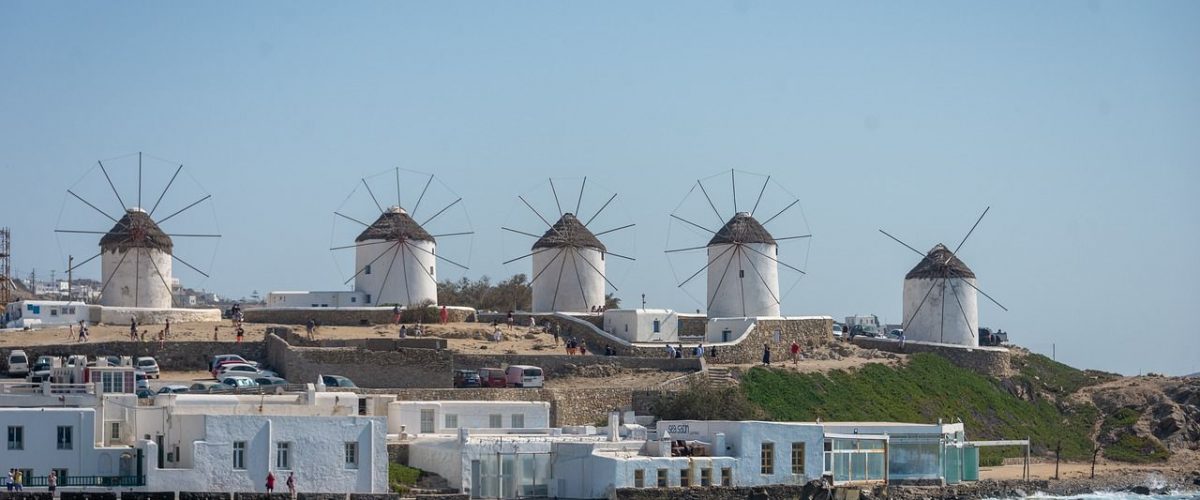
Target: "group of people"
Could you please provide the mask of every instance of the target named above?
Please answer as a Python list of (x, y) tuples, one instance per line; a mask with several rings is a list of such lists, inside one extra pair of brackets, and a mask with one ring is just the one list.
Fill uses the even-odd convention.
[(411, 335), (411, 336), (418, 337), (422, 336), (426, 333), (421, 323), (418, 322), (410, 329), (405, 325), (402, 324), (399, 329), (399, 338), (406, 338)]
[[(296, 498), (296, 480), (293, 472), (289, 472), (285, 484), (292, 498)], [(276, 479), (272, 472), (268, 471), (266, 479), (266, 492), (269, 494), (274, 492)]]
[[(667, 343), (668, 358), (683, 358), (688, 351), (684, 347), (681, 343), (676, 346), (673, 346)], [(698, 345), (690, 349), (690, 357), (703, 358), (706, 352), (706, 349), (702, 342), (698, 344)], [(714, 345), (708, 352), (715, 359), (717, 353), (717, 349)]]
[(587, 348), (585, 343), (579, 342), (576, 338), (572, 337), (565, 342), (566, 351), (568, 355), (587, 355)]
[(79, 320), (79, 328), (78, 332), (77, 337), (73, 327), (69, 327), (69, 333), (72, 337), (76, 337), (78, 342), (87, 342), (89, 339), (90, 332), (86, 322), (86, 320)]

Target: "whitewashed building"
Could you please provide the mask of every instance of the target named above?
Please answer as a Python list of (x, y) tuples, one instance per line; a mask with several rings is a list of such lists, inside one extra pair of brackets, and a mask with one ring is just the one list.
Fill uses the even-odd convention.
[(90, 316), (90, 309), (87, 304), (77, 301), (24, 300), (6, 304), (0, 326), (7, 328), (33, 328), (47, 326), (63, 326), (89, 320)]
[(460, 429), (544, 429), (549, 427), (550, 403), (541, 401), (400, 401), (388, 403), (388, 435), (445, 434), (455, 434)]
[(352, 393), (322, 393), (311, 387), (305, 393), (282, 395), (229, 395), (189, 394), (157, 396), (152, 407), (140, 405), (133, 391), (132, 367), (91, 368), (89, 384), (0, 384), (0, 426), (9, 438), (3, 461), (26, 470), (27, 486), (42, 484), (51, 470), (58, 471), (61, 490), (118, 488), (146, 491), (262, 491), (267, 471), (275, 473), (280, 487), (289, 472), (295, 472), (302, 492), (382, 493), (388, 490), (385, 418), (358, 415), (358, 396)]
[(978, 347), (978, 307), (976, 286), (976, 276), (970, 268), (941, 243), (930, 250), (916, 266), (906, 274), (903, 289), (903, 310), (905, 329), (904, 334), (908, 341), (941, 343), (973, 347)]
[(565, 498), (610, 498), (616, 488), (680, 488), (717, 485), (744, 486), (779, 484), (804, 484), (815, 479), (835, 485), (880, 484), (892, 479), (958, 481), (945, 475), (947, 470), (960, 465), (964, 441), (962, 424), (853, 423), (725, 421), (660, 421), (652, 432), (634, 423), (620, 424), (618, 415), (612, 414), (607, 428), (569, 427), (558, 429), (460, 429), (454, 434), (417, 435), (409, 441), (409, 465), (437, 473), (474, 498), (516, 498), (534, 496)]
[(679, 314), (672, 310), (666, 309), (616, 309), (603, 311), (604, 330), (613, 335), (632, 343), (637, 342), (675, 342), (679, 340)]
[(359, 291), (273, 291), (268, 294), (265, 307), (272, 308), (331, 308), (362, 307), (366, 306), (366, 293)]

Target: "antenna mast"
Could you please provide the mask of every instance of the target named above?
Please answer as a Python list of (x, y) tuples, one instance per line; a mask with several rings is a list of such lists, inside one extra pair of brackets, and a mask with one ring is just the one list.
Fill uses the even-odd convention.
[(0, 229), (0, 305), (6, 304), (10, 302), (12, 297), (11, 292), (14, 286), (12, 282), (11, 269), (11, 231), (7, 226)]

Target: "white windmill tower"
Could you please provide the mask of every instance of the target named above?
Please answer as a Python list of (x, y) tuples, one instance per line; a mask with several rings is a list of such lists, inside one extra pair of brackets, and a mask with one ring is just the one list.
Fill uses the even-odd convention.
[[(665, 252), (669, 255), (705, 250), (706, 260), (703, 266), (677, 285), (682, 288), (706, 270), (707, 281), (704, 304), (709, 318), (756, 317), (777, 317), (781, 315), (780, 267), (804, 275), (804, 271), (780, 260), (780, 241), (809, 240), (812, 234), (802, 234), (776, 238), (766, 229), (767, 225), (798, 205), (799, 201), (777, 185), (772, 194), (775, 199), (766, 203), (777, 208), (770, 217), (760, 223), (754, 215), (762, 206), (771, 178), (766, 175), (759, 190), (753, 207), (750, 211), (740, 210), (738, 204), (737, 177), (738, 171), (731, 170), (728, 175), (730, 182), (728, 207), (732, 209), (732, 215), (722, 215), (704, 183), (716, 177), (725, 178), (726, 173), (698, 180), (671, 218), (686, 225), (690, 229), (699, 229), (711, 235), (706, 245), (669, 249)], [(716, 231), (684, 216), (690, 198), (701, 199), (695, 196), (697, 187), (721, 225)], [(788, 226), (795, 227), (805, 224), (797, 221)], [(757, 175), (741, 172), (743, 177)], [(698, 209), (704, 211), (702, 202)], [(775, 192), (784, 193), (775, 197)]]
[[(439, 260), (464, 269), (468, 267), (442, 255), (439, 251), (437, 237), (472, 236), (473, 230), (451, 231), (434, 235), (425, 229), (432, 224), (450, 219), (442, 216), (453, 207), (461, 207), (462, 198), (455, 195), (438, 180), (436, 193), (430, 193), (429, 189), (436, 179), (434, 175), (396, 168), (361, 180), (361, 186), (379, 213), (373, 223), (367, 224), (361, 220), (342, 213), (345, 203), (334, 214), (363, 226), (351, 245), (335, 247), (330, 250), (355, 249), (355, 274), (345, 282), (354, 281), (354, 290), (364, 295), (364, 305), (372, 306), (386, 304), (413, 306), (438, 303), (437, 289)], [(390, 182), (393, 173), (395, 177), (397, 198), (395, 206), (382, 207), (370, 185)], [(434, 194), (433, 198), (454, 199), (420, 223), (415, 219), (427, 194)], [(415, 188), (419, 186), (421, 194), (415, 198), (411, 213), (403, 207), (401, 195), (404, 187)], [(464, 215), (449, 223), (453, 225), (470, 225)], [(357, 186), (347, 199), (352, 200), (358, 191)]]
[[(183, 170), (182, 164), (176, 168), (152, 207), (148, 211), (142, 207), (143, 167), (143, 153), (137, 153), (136, 175), (137, 191), (136, 205), (130, 206), (125, 203), (103, 160), (96, 163), (124, 212), (119, 220), (68, 188), (67, 193), (115, 224), (107, 231), (56, 228), (56, 233), (101, 235), (99, 253), (70, 267), (69, 271), (73, 272), (98, 257), (101, 259), (101, 277), (100, 304), (109, 307), (155, 308), (163, 309), (173, 307), (175, 296), (172, 289), (174, 262), (178, 262), (207, 278), (207, 274), (176, 255), (174, 238), (219, 238), (220, 234), (166, 233), (161, 225), (210, 199), (208, 194), (166, 216), (156, 220), (152, 217)], [(133, 155), (106, 161), (128, 167), (111, 173), (133, 178), (134, 169), (131, 161), (121, 162), (116, 160), (131, 159)], [(152, 160), (149, 174), (161, 173), (164, 177), (169, 170), (152, 167), (165, 161), (146, 155)], [(85, 219), (77, 215), (67, 218), (74, 221)], [(171, 200), (167, 199), (167, 206), (171, 206)]]
[(584, 223), (578, 216), (587, 184), (586, 176), (581, 183), (577, 205), (574, 212), (563, 212), (552, 178), (549, 184), (560, 217), (552, 224), (522, 196), (517, 197), (549, 228), (541, 235), (505, 227), (501, 229), (537, 239), (530, 249), (530, 253), (503, 262), (507, 264), (532, 256), (532, 278), (529, 283), (532, 290), (532, 313), (559, 312), (587, 312), (606, 304), (606, 284), (618, 290), (607, 277), (607, 257), (612, 256), (633, 261), (632, 257), (611, 252), (598, 237), (636, 225), (628, 224), (594, 234), (588, 227), (602, 213), (616, 197), (615, 193)]
[(926, 253), (921, 252), (881, 229), (880, 232), (923, 257), (918, 264), (906, 274), (903, 289), (903, 329), (906, 340), (932, 342), (975, 347), (979, 346), (978, 331), (978, 304), (977, 293), (982, 294), (1006, 312), (1005, 307), (978, 288), (976, 274), (956, 255), (988, 211), (988, 207), (953, 252), (943, 244), (939, 243)]

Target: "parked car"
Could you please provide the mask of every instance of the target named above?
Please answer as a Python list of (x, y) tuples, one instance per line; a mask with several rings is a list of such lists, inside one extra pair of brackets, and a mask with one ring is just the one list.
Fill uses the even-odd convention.
[(543, 387), (544, 383), (544, 378), (542, 369), (538, 367), (526, 365), (510, 365), (505, 371), (507, 383), (509, 387), (538, 388)]
[(218, 382), (197, 382), (188, 387), (189, 392), (209, 392), (215, 388), (221, 388), (222, 384)]
[(240, 375), (225, 375), (220, 379), (220, 383), (231, 388), (241, 389), (245, 389), (257, 387), (258, 385), (251, 377)]
[(845, 333), (842, 325), (838, 323), (834, 323), (832, 329), (832, 334), (835, 339), (842, 339), (845, 335)]
[(851, 339), (857, 336), (876, 338), (881, 337), (882, 335), (878, 328), (873, 325), (856, 325), (851, 328), (849, 336)]
[(137, 389), (145, 389), (149, 390), (149, 384), (147, 376), (143, 371), (139, 370), (135, 370), (135, 385)]
[(210, 360), (209, 368), (210, 372), (215, 370), (219, 364), (226, 361), (230, 361), (240, 363), (249, 364), (253, 366), (257, 366), (258, 362), (249, 361), (236, 354), (223, 354), (214, 356), (212, 360)]
[(283, 386), (288, 384), (289, 382), (282, 378), (275, 376), (260, 376), (253, 379), (260, 386)]
[(278, 376), (275, 372), (268, 370), (263, 370), (248, 364), (233, 363), (222, 365), (219, 369), (218, 374), (218, 378), (224, 375), (229, 375), (233, 374), (240, 375), (244, 375), (253, 377), (260, 376)]
[(24, 350), (12, 350), (8, 357), (8, 374), (11, 376), (27, 376), (30, 370), (30, 365), (28, 357)]
[(135, 393), (138, 399), (144, 399), (153, 398), (156, 394), (148, 388), (138, 388)]
[(336, 375), (321, 375), (321, 380), (324, 385), (328, 387), (345, 387), (356, 388), (357, 386), (349, 379), (345, 377)]
[(893, 339), (897, 339), (898, 340), (903, 334), (903, 329), (893, 329), (892, 330), (888, 332), (888, 337)]
[(479, 374), (473, 370), (458, 369), (454, 373), (453, 383), (455, 388), (474, 388), (481, 387), (481, 383)]
[(159, 367), (156, 361), (153, 357), (138, 357), (135, 364), (136, 368), (146, 373), (147, 377), (156, 379), (160, 377), (160, 372)]
[(172, 384), (161, 387), (155, 394), (180, 394), (189, 392), (189, 387), (184, 385), (176, 384)]
[(482, 368), (478, 370), (478, 374), (480, 381), (482, 387), (500, 388), (507, 387), (507, 380), (504, 369), (498, 368)]

